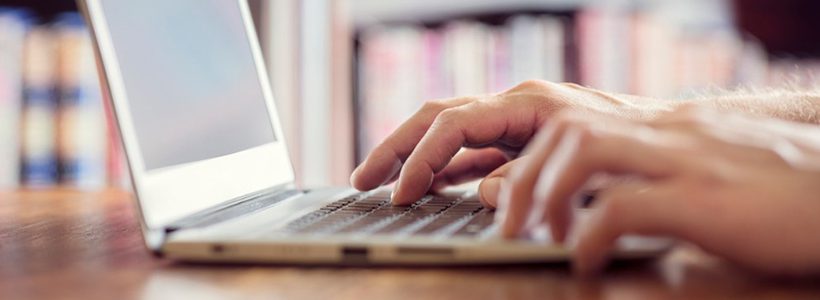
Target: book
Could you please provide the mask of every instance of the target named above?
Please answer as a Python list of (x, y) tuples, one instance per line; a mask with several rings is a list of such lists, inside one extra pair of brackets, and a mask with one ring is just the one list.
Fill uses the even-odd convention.
[(468, 96), (495, 93), (511, 88), (520, 81), (537, 78), (555, 81), (565, 80), (566, 59), (567, 19), (554, 15), (524, 15), (512, 17), (501, 25), (492, 25), (470, 20), (458, 20), (430, 27), (411, 24), (379, 26), (371, 26), (359, 34), (360, 46), (356, 61), (358, 65), (359, 112), (362, 117), (359, 130), (360, 145), (357, 157), (361, 158), (391, 133), (426, 101), (458, 96)]
[[(376, 27), (363, 34), (359, 61), (361, 104), (361, 115), (366, 125), (363, 129), (363, 151), (368, 151), (389, 134), (400, 122), (408, 117), (424, 101), (423, 96), (422, 70), (431, 68), (422, 64), (423, 60), (424, 47), (421, 43), (423, 35), (423, 29), (414, 27)], [(443, 53), (428, 53), (427, 56), (443, 55), (437, 58), (427, 58), (431, 61), (439, 61), (445, 57)], [(447, 81), (440, 74), (428, 74), (432, 80), (438, 80)]]
[(511, 56), (512, 78), (510, 85), (532, 79), (538, 79), (559, 82), (564, 81), (564, 63), (566, 59), (564, 48), (566, 41), (564, 24), (561, 19), (551, 16), (540, 16), (522, 15), (512, 17), (509, 24), (511, 48), (513, 52)]
[(58, 183), (58, 164), (56, 154), (56, 134), (57, 98), (55, 92), (56, 69), (55, 48), (55, 40), (52, 32), (48, 27), (38, 26), (31, 29), (25, 39), (25, 47), (22, 72), (24, 85), (23, 92), (24, 104), (22, 116), (22, 182), (30, 187), (45, 187), (52, 186)]
[(630, 68), (632, 64), (632, 52), (633, 42), (630, 18), (632, 14), (622, 9), (615, 9), (595, 7), (578, 11), (576, 18), (576, 39), (578, 43), (580, 83), (598, 89), (619, 93), (627, 93), (632, 85), (632, 73)]
[[(453, 88), (444, 95), (448, 97), (455, 95), (477, 95), (489, 93), (488, 82), (488, 41), (489, 31), (486, 25), (478, 22), (456, 21), (447, 25), (445, 31), (448, 60), (448, 69), (451, 74)], [(427, 77), (427, 73), (417, 75)], [(430, 76), (434, 79), (438, 76)]]
[(14, 188), (19, 185), (20, 179), (21, 157), (19, 143), (21, 131), (20, 127), (22, 106), (22, 64), (24, 40), (28, 26), (27, 15), (26, 11), (6, 9), (0, 11), (0, 163), (0, 189)]
[[(572, 11), (512, 13), (504, 17), (469, 16), (430, 22), (401, 22), (369, 23), (359, 31), (356, 57), (359, 112), (362, 118), (358, 124), (360, 160), (373, 148), (397, 128), (427, 100), (501, 92), (525, 80), (538, 79), (556, 82), (568, 81), (610, 92), (670, 99), (691, 97), (701, 91), (717, 88), (726, 89), (747, 85), (767, 87), (791, 82), (793, 86), (805, 87), (814, 79), (815, 63), (788, 61), (770, 63), (759, 41), (744, 38), (727, 21), (716, 22), (715, 13), (705, 14), (698, 13), (698, 5), (678, 4), (693, 11), (679, 12), (677, 6), (634, 6), (583, 5)], [(670, 18), (669, 13), (684, 13), (687, 18)], [(790, 78), (785, 74), (800, 74)]]
[(121, 143), (114, 122), (113, 113), (104, 101), (99, 71), (95, 59), (91, 37), (80, 15), (76, 13), (62, 13), (51, 21), (34, 26), (35, 21), (26, 10), (0, 8), (0, 139), (0, 160), (0, 189), (23, 187), (44, 188), (62, 186), (91, 190), (114, 186), (127, 188), (130, 184)]
[(80, 15), (76, 13), (65, 13), (59, 16), (53, 27), (57, 44), (57, 70), (58, 112), (57, 149), (59, 165), (59, 179), (61, 184), (82, 189), (98, 189), (107, 185), (107, 146), (108, 148), (106, 118), (99, 87), (91, 38)]

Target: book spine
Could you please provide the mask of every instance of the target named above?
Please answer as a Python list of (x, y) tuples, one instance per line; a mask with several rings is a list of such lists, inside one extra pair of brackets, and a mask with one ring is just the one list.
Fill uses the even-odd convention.
[(27, 26), (24, 21), (11, 13), (0, 13), (0, 189), (8, 189), (18, 187), (20, 180), (20, 121), (22, 106), (22, 80), (21, 76), (24, 38)]
[(22, 142), (23, 157), (22, 176), (23, 183), (31, 187), (41, 187), (54, 185), (58, 182), (56, 150), (56, 110), (57, 106), (54, 85), (55, 76), (54, 49), (53, 39), (51, 33), (47, 28), (41, 27), (32, 30), (26, 37), (23, 75), (24, 79), (24, 102), (22, 131), (23, 135)]
[(84, 189), (97, 189), (106, 185), (106, 159), (107, 137), (105, 117), (96, 72), (92, 46), (87, 31), (77, 15), (71, 14), (62, 16), (55, 26), (58, 44), (58, 80), (59, 102), (57, 144), (59, 163), (59, 175), (61, 183), (67, 186)]
[(488, 56), (487, 65), (487, 83), (489, 91), (494, 93), (501, 92), (513, 86), (511, 75), (510, 41), (506, 30), (498, 28), (494, 28), (490, 31), (487, 42)]
[(475, 95), (487, 93), (487, 52), (486, 48), (489, 31), (484, 24), (477, 22), (458, 21), (449, 25), (447, 37), (448, 37), (448, 49), (449, 61), (453, 75), (453, 89), (452, 93), (456, 95)]
[(539, 26), (542, 30), (543, 38), (543, 48), (538, 52), (543, 56), (544, 64), (543, 79), (555, 82), (566, 81), (565, 70), (565, 60), (566, 56), (564, 50), (566, 42), (565, 30), (565, 21), (557, 17), (549, 16), (542, 16), (539, 20)]

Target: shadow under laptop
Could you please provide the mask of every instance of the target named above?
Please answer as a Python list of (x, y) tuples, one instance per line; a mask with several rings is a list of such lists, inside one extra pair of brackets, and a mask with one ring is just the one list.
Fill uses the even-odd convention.
[[(427, 266), (419, 265), (321, 265), (234, 263), (202, 263), (172, 262), (154, 274), (145, 287), (147, 291), (169, 288), (178, 289), (180, 285), (195, 288), (209, 295), (242, 297), (275, 294), (285, 299), (307, 297), (320, 300), (324, 296), (331, 299), (369, 299), (396, 298), (405, 299), (506, 299), (510, 298), (563, 299), (699, 299), (707, 289), (719, 299), (742, 295), (765, 299), (765, 293), (757, 297), (755, 291), (780, 286), (787, 296), (810, 295), (818, 290), (817, 278), (794, 280), (786, 279), (776, 280), (754, 275), (731, 264), (690, 247), (678, 247), (660, 257), (613, 261), (599, 277), (584, 278), (573, 275), (569, 262), (525, 264)], [(243, 295), (231, 294), (241, 285)]]
[[(309, 264), (291, 263), (230, 262), (203, 262), (175, 261), (166, 267), (171, 268), (198, 269), (221, 269), (225, 270), (255, 268), (269, 268), (273, 269), (288, 268), (296, 268), (305, 270), (434, 270), (479, 271), (494, 271), (544, 270), (559, 273), (571, 274), (571, 262), (566, 260), (549, 262), (489, 263), (475, 264), (463, 263), (443, 264), (439, 263), (423, 264), (374, 263), (363, 260), (359, 262), (353, 261), (342, 263), (313, 263)], [(612, 260), (605, 269), (604, 273), (616, 273), (634, 270), (644, 271), (656, 267), (662, 256), (657, 257), (640, 257)]]
[[(238, 263), (204, 263), (174, 262), (164, 268), (148, 281), (145, 290), (147, 294), (160, 293), (165, 296), (173, 295), (173, 290), (184, 286), (186, 290), (195, 289), (206, 295), (221, 297), (245, 297), (257, 294), (274, 294), (286, 299), (307, 296), (318, 300), (317, 294), (325, 293), (330, 299), (343, 299), (350, 295), (357, 299), (406, 298), (410, 296), (419, 299), (493, 299), (558, 297), (562, 299), (594, 299), (614, 289), (630, 289), (640, 286), (656, 285), (663, 286), (664, 278), (658, 274), (658, 259), (636, 259), (612, 262), (600, 279), (589, 280), (572, 275), (569, 262), (517, 264), (428, 266), (420, 265), (317, 265)], [(645, 295), (649, 297), (668, 295), (674, 291), (665, 289), (661, 294)], [(241, 287), (242, 294), (235, 294), (236, 287)]]

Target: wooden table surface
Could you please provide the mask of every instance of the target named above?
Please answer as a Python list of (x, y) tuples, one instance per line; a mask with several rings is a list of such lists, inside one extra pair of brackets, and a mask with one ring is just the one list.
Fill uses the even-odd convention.
[(90, 193), (62, 190), (0, 192), (0, 299), (32, 298), (83, 299), (220, 299), (224, 298), (259, 299), (511, 299), (528, 298), (553, 299), (820, 299), (820, 278), (774, 279), (752, 275), (690, 248), (681, 247), (654, 261), (618, 265), (608, 269), (602, 277), (594, 280), (581, 280), (570, 274), (567, 265), (437, 268), (401, 268), (397, 267), (355, 268), (246, 265), (206, 265), (184, 264), (153, 257), (144, 249), (130, 193), (118, 190)]

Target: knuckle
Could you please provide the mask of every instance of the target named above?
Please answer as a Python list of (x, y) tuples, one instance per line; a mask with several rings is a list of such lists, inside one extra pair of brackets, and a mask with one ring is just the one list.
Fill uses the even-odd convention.
[(464, 106), (469, 108), (482, 107), (490, 107), (499, 109), (503, 109), (508, 106), (512, 104), (512, 101), (510, 101), (509, 97), (504, 97), (497, 95), (493, 95), (489, 96), (486, 96), (478, 98), (474, 101)]
[(456, 108), (448, 108), (441, 111), (436, 118), (435, 122), (442, 126), (452, 125), (455, 123), (457, 123), (462, 116), (463, 113), (462, 109)]
[(579, 90), (581, 90), (588, 89), (582, 85), (572, 82), (560, 82), (562, 83), (557, 83), (561, 86), (563, 86), (569, 88)]
[(430, 100), (423, 103), (423, 104), (420, 110), (422, 111), (429, 112), (438, 112), (447, 109), (447, 105), (441, 100)]
[(527, 80), (500, 94), (500, 102), (504, 105), (519, 105), (522, 103), (527, 103), (537, 112), (546, 116), (559, 112), (572, 105), (571, 101), (567, 98), (565, 93), (566, 87), (562, 84), (555, 83), (541, 80)]
[(543, 80), (533, 79), (529, 79), (531, 80), (526, 80), (518, 84), (511, 89), (511, 91), (517, 91), (538, 90), (542, 90), (546, 88), (550, 88), (551, 83)]
[(566, 112), (558, 114), (555, 120), (558, 132), (563, 136), (567, 136), (569, 134), (575, 135), (582, 147), (597, 141), (599, 134), (594, 130), (593, 125), (588, 121), (581, 119), (573, 112)]
[(530, 79), (522, 82), (518, 85), (519, 87), (524, 88), (539, 88), (547, 86), (549, 84), (547, 81), (536, 79)]

